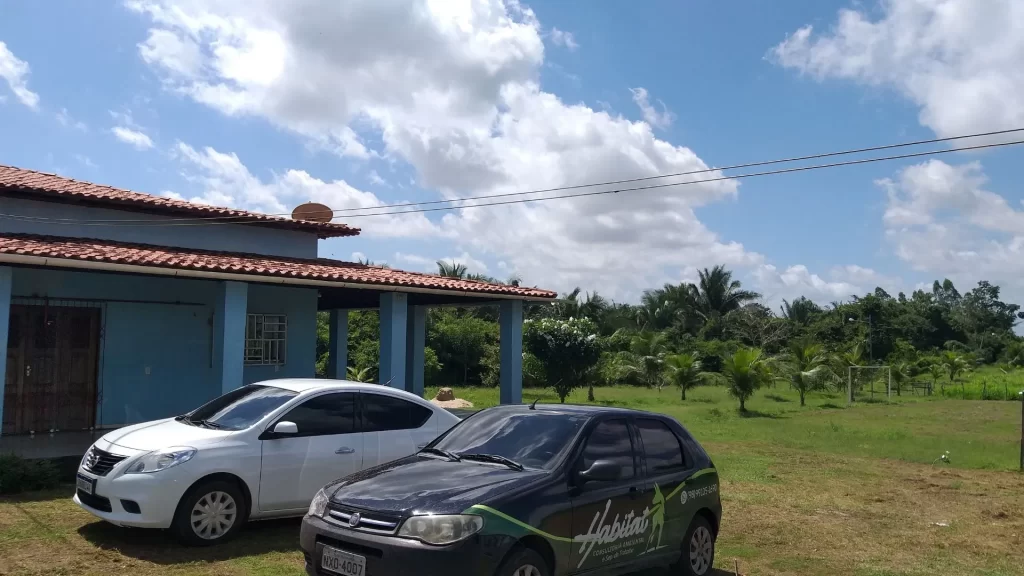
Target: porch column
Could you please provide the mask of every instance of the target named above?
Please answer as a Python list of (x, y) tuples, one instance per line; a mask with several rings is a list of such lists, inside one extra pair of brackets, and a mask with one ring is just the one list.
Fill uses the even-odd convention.
[[(6, 377), (6, 370), (8, 335), (11, 303), (13, 269), (10, 267), (0, 267), (0, 421), (2, 421), (4, 397), (4, 389)], [(2, 434), (2, 427), (0, 427), (0, 434)]]
[(247, 284), (242, 282), (224, 281), (219, 284), (214, 313), (214, 359), (213, 364), (216, 377), (221, 381), (221, 392), (225, 393), (243, 386), (243, 375), (246, 321), (247, 317)]
[(406, 338), (406, 391), (422, 397), (424, 392), (425, 335), (426, 306), (413, 306), (409, 308)]
[(500, 303), (499, 308), (500, 368), (499, 374), (500, 388), (500, 404), (520, 404), (522, 400), (522, 344), (523, 302), (519, 300), (508, 300)]
[(331, 379), (345, 379), (347, 375), (348, 316), (348, 310), (331, 310), (329, 324), (329, 339), (328, 356), (327, 377)]
[(380, 295), (380, 306), (379, 310), (380, 320), (379, 383), (400, 389), (406, 389), (406, 347), (408, 312), (407, 295), (403, 293), (388, 292)]

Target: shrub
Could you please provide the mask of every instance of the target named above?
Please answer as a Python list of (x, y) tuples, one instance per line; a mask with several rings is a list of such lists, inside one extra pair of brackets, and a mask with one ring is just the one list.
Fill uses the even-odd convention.
[(52, 462), (45, 460), (30, 460), (9, 454), (0, 456), (0, 494), (14, 494), (22, 492), (46, 489), (55, 487), (60, 483), (57, 468)]

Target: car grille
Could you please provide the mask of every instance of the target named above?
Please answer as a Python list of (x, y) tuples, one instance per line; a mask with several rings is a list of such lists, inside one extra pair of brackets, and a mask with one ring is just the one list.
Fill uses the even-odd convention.
[(106, 476), (116, 464), (126, 459), (127, 456), (116, 455), (94, 447), (91, 447), (83, 460), (83, 469), (98, 476)]
[(84, 505), (99, 511), (106, 512), (112, 512), (111, 503), (109, 499), (101, 496), (89, 494), (81, 490), (77, 490), (77, 495), (80, 502)]
[(375, 534), (390, 535), (396, 532), (400, 522), (400, 518), (334, 505), (329, 505), (325, 519), (336, 525), (356, 530)]

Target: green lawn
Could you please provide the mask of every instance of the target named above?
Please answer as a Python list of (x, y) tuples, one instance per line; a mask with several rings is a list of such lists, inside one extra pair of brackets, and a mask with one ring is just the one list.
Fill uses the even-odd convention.
[[(681, 401), (676, 390), (651, 391), (632, 388), (602, 388), (595, 391), (597, 403), (665, 412), (679, 418), (708, 449), (721, 473), (724, 516), (717, 562), (719, 576), (730, 574), (737, 561), (744, 575), (841, 576), (1024, 575), (1024, 475), (1015, 471), (1019, 449), (1020, 403), (976, 401), (906, 395), (890, 403), (859, 403), (847, 408), (843, 395), (811, 394), (806, 407), (799, 407), (798, 396), (781, 385), (758, 392), (748, 404), (751, 413), (740, 417), (734, 400), (718, 387), (698, 388)], [(101, 523), (71, 504), (70, 488), (0, 500), (0, 575), (62, 575), (105, 576), (116, 573), (151, 574), (301, 576), (297, 520), (252, 525), (236, 542), (211, 549), (183, 549), (158, 532), (121, 529)], [(496, 389), (456, 389), (456, 395), (483, 407), (497, 403)], [(525, 390), (524, 401), (558, 402), (549, 390)], [(569, 400), (585, 402), (587, 390), (579, 390)], [(951, 463), (935, 462), (947, 450)]]

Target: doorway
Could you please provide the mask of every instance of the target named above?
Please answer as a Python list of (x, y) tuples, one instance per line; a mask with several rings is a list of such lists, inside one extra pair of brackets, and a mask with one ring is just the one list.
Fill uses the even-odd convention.
[(11, 305), (3, 407), (2, 434), (21, 434), (92, 429), (95, 425), (97, 402), (97, 378), (100, 343), (100, 307), (20, 305)]

